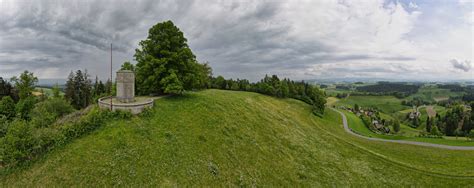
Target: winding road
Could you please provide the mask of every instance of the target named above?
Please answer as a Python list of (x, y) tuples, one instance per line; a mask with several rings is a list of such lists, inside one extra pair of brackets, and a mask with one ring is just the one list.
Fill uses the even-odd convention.
[(474, 146), (453, 146), (437, 144), (421, 142), (412, 141), (400, 140), (392, 140), (377, 138), (368, 137), (358, 134), (354, 132), (349, 128), (345, 114), (338, 110), (333, 108), (329, 108), (332, 110), (338, 113), (342, 116), (343, 122), (343, 126), (346, 132), (350, 134), (367, 140), (376, 141), (387, 142), (405, 144), (415, 145), (429, 147), (445, 149), (454, 150), (474, 150)]

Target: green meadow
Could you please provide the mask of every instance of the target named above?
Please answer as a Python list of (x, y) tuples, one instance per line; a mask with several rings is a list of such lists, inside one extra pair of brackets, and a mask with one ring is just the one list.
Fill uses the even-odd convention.
[[(341, 116), (327, 108), (323, 117), (314, 116), (309, 105), (293, 99), (280, 99), (255, 93), (217, 90), (207, 90), (198, 92), (190, 92), (182, 96), (162, 98), (156, 101), (153, 109), (140, 116), (136, 116), (129, 120), (115, 120), (93, 132), (51, 152), (30, 164), (8, 172), (4, 172), (1, 178), (3, 186), (15, 187), (50, 186), (62, 187), (77, 186), (207, 186), (215, 187), (232, 186), (267, 186), (292, 187), (296, 185), (304, 187), (338, 187), (342, 186), (367, 187), (414, 187), (426, 186), (447, 187), (470, 186), (474, 185), (474, 151), (455, 151), (399, 144), (368, 141), (348, 134), (343, 130)], [(359, 121), (351, 116), (349, 124), (355, 124)]]
[(406, 106), (401, 105), (402, 100), (397, 98), (393, 96), (354, 96), (352, 95), (346, 98), (342, 99), (340, 99), (337, 103), (338, 105), (342, 105), (350, 107), (354, 107), (355, 103), (364, 108), (375, 108), (382, 112), (387, 114), (391, 114), (402, 110), (409, 109), (411, 108)]
[(443, 89), (438, 87), (434, 85), (427, 85), (420, 88), (417, 93), (414, 94), (407, 97), (407, 100), (410, 100), (414, 98), (419, 98), (425, 101), (434, 102), (445, 100), (449, 99), (449, 97), (462, 96), (463, 92), (453, 92), (448, 89)]

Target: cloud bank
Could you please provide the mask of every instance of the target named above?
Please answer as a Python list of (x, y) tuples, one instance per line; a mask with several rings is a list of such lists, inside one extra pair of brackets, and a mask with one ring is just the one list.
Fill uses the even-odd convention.
[[(26, 69), (33, 71), (41, 78), (65, 78), (72, 69), (87, 69), (93, 75), (108, 76), (109, 46), (113, 42), (115, 70), (124, 61), (133, 61), (133, 55), (139, 41), (145, 39), (149, 28), (160, 21), (171, 20), (182, 30), (198, 60), (211, 63), (215, 75), (255, 80), (267, 74), (275, 74), (296, 79), (347, 78), (361, 77), (378, 78), (429, 79), (433, 80), (452, 79), (473, 79), (471, 64), (473, 57), (472, 16), (472, 3), (440, 1), (418, 2), (406, 2), (374, 0), (348, 1), (193, 1), (150, 0), (136, 1), (30, 1), (22, 0), (14, 1), (0, 0), (0, 76), (11, 77)], [(467, 61), (452, 63), (451, 59), (464, 59)]]
[(467, 61), (467, 60), (463, 62), (461, 61), (455, 60), (457, 59), (453, 59), (449, 61), (452, 63), (452, 64), (454, 68), (461, 70), (465, 72), (469, 72), (471, 70), (472, 66), (471, 61)]

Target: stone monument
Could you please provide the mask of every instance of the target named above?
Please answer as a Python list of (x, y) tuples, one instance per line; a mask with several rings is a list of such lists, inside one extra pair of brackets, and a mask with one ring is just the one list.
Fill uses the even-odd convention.
[(117, 100), (123, 103), (129, 103), (134, 102), (135, 91), (135, 76), (133, 71), (127, 70), (120, 70), (116, 72), (116, 84)]
[(141, 113), (144, 109), (153, 107), (154, 101), (158, 97), (150, 97), (142, 96), (135, 99), (135, 76), (133, 71), (127, 70), (121, 70), (116, 72), (116, 97), (112, 96), (103, 97), (98, 100), (99, 107), (102, 109), (111, 109), (112, 111), (121, 110), (129, 111), (133, 114)]

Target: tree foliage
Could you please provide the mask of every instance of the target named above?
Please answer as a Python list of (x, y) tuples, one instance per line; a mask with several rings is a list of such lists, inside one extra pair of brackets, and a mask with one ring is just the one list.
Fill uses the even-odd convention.
[(455, 131), (458, 127), (460, 122), (462, 119), (464, 115), (464, 111), (462, 106), (456, 106), (447, 111), (445, 116), (444, 118), (445, 128), (444, 133), (449, 136), (454, 136)]
[(65, 94), (65, 99), (71, 103), (76, 109), (79, 109), (87, 107), (92, 101), (93, 93), (92, 88), (92, 84), (88, 74), (87, 71), (82, 72), (81, 70), (77, 70), (75, 74), (71, 72), (66, 83)]
[(211, 71), (209, 67), (205, 64), (201, 64), (197, 62), (195, 56), (187, 44), (187, 40), (179, 29), (170, 21), (165, 22), (159, 23), (150, 28), (148, 37), (139, 43), (140, 48), (136, 49), (135, 58), (138, 63), (136, 65), (136, 71), (137, 93), (142, 95), (168, 93), (179, 94), (186, 90), (206, 88)]
[(468, 135), (468, 139), (469, 137), (471, 141), (474, 141), (474, 130), (470, 130)]
[(303, 81), (299, 82), (296, 82), (286, 78), (281, 80), (275, 75), (270, 76), (266, 75), (265, 77), (258, 82), (252, 83), (245, 79), (235, 79), (237, 80), (230, 79), (226, 80), (224, 77), (220, 76), (211, 79), (210, 87), (218, 89), (232, 90), (247, 91), (255, 92), (271, 96), (282, 98), (292, 98), (300, 100), (313, 106), (313, 112), (318, 115), (323, 115), (326, 101), (324, 92), (323, 92), (317, 87), (307, 83)]
[(16, 91), (10, 82), (9, 82), (1, 77), (0, 78), (0, 98), (4, 97), (5, 96), (10, 96), (14, 101), (18, 101), (18, 95)]
[(45, 127), (50, 125), (59, 117), (63, 116), (72, 112), (73, 111), (73, 107), (68, 103), (64, 100), (60, 98), (53, 98), (51, 99), (37, 103), (31, 113), (32, 118), (31, 123), (32, 124), (36, 127)]
[(417, 92), (420, 87), (420, 85), (415, 85), (403, 83), (380, 82), (379, 82), (377, 84), (373, 85), (360, 86), (356, 88), (357, 90), (358, 91), (363, 92), (367, 92), (371, 94), (384, 95), (394, 95), (395, 97), (402, 98), (408, 96)]
[(121, 65), (121, 70), (126, 70), (135, 71), (135, 66), (129, 62), (127, 61), (125, 62)]
[(17, 117), (23, 120), (31, 120), (30, 113), (34, 106), (36, 102), (36, 98), (35, 98), (32, 96), (22, 99), (16, 104), (15, 110), (16, 108)]
[(426, 122), (426, 130), (427, 132), (431, 132), (432, 127), (433, 123), (433, 121), (428, 115)]
[(15, 116), (16, 115), (15, 110), (15, 104), (13, 100), (10, 96), (4, 96), (0, 101), (0, 116), (4, 116), (7, 120), (12, 120)]
[(400, 130), (400, 121), (397, 119), (395, 119), (393, 123), (393, 129), (397, 134)]
[(33, 73), (26, 70), (19, 76), (21, 77), (14, 77), (11, 79), (19, 93), (19, 98), (22, 99), (26, 99), (26, 98), (31, 96), (34, 89), (35, 84), (38, 82), (38, 78), (34, 76), (34, 74)]

